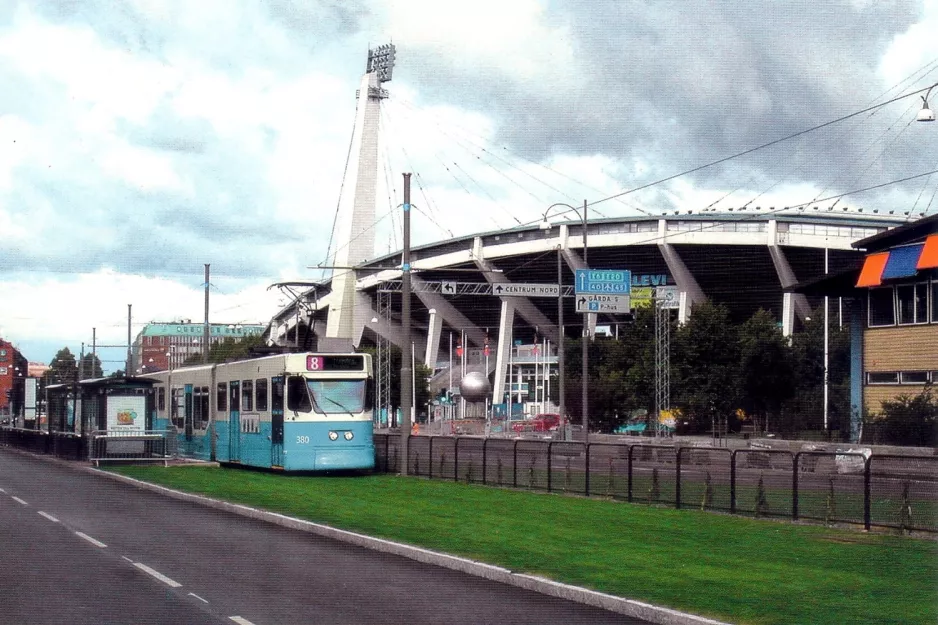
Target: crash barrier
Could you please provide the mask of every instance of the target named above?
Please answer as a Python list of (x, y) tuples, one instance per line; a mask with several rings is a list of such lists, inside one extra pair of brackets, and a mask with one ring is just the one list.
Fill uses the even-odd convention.
[[(425, 478), (620, 499), (631, 502), (720, 511), (741, 515), (819, 521), (829, 524), (852, 524), (938, 533), (938, 456), (914, 456), (873, 454), (867, 449), (804, 450), (799, 452), (757, 447), (733, 450), (713, 447), (642, 444), (592, 443), (450, 436), (411, 436), (408, 443), (407, 473)], [(400, 459), (400, 434), (375, 434), (376, 472), (398, 472)]]
[(168, 430), (127, 430), (123, 431), (92, 431), (89, 436), (89, 451), (88, 460), (97, 466), (102, 462), (126, 461), (133, 462), (144, 462), (153, 461), (162, 462), (165, 466), (173, 455), (172, 442), (176, 441), (174, 433)]

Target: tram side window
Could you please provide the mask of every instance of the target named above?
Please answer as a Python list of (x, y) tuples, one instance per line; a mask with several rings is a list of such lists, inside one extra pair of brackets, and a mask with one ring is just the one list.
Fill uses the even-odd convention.
[(253, 380), (242, 380), (242, 411), (249, 412), (254, 410), (253, 399)]
[(220, 412), (227, 412), (227, 385), (224, 383), (218, 383), (216, 396), (217, 410)]
[(159, 387), (157, 391), (158, 411), (161, 412), (165, 411), (165, 387)]
[(284, 383), (282, 377), (272, 379), (271, 390), (271, 407), (272, 411), (278, 411), (282, 412), (284, 408)]
[(209, 419), (209, 387), (194, 387), (194, 404), (193, 425), (200, 429), (206, 429)]
[(257, 411), (268, 411), (268, 379), (255, 379), (256, 407)]
[(287, 395), (288, 409), (297, 412), (310, 412), (312, 407), (305, 378), (298, 376), (289, 376), (287, 383)]
[(180, 428), (184, 427), (184, 421), (183, 412), (179, 409), (184, 406), (185, 397), (184, 396), (184, 388), (173, 388), (171, 391), (171, 420), (175, 427)]

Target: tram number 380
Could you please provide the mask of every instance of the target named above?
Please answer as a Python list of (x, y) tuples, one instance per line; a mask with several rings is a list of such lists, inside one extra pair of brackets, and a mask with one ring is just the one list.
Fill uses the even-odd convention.
[(297, 436), (296, 439), (296, 443), (299, 444), (309, 444), (310, 442), (310, 438), (311, 437), (303, 435), (305, 436)]

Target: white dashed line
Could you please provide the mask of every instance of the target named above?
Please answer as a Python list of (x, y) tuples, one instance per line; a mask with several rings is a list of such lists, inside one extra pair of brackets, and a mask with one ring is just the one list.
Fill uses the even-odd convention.
[(134, 561), (126, 556), (121, 556), (123, 559), (132, 564), (134, 564)]
[(28, 503), (24, 500), (18, 497), (14, 496), (13, 495), (12, 499), (23, 505), (28, 505)]
[(204, 603), (208, 604), (209, 602), (203, 598), (191, 592), (187, 594), (189, 595), (196, 598)]
[(59, 523), (59, 520), (51, 515), (48, 514), (42, 511), (38, 511), (38, 514), (49, 520), (54, 523)]
[(106, 548), (107, 545), (81, 532), (76, 531), (75, 534), (81, 538), (100, 548)]
[(239, 616), (230, 616), (229, 619), (240, 625), (254, 625), (253, 623)]
[(183, 585), (169, 578), (144, 564), (139, 562), (135, 562), (134, 566), (152, 576), (170, 587), (177, 588)]
[(5, 494), (6, 494), (6, 491), (2, 488), (0, 488), (0, 493)]

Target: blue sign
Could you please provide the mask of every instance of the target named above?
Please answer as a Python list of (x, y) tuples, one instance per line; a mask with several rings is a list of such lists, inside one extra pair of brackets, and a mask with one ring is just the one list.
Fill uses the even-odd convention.
[(630, 294), (632, 278), (630, 270), (608, 270), (576, 269), (575, 274), (575, 291), (576, 295), (585, 294), (595, 294), (626, 295)]

